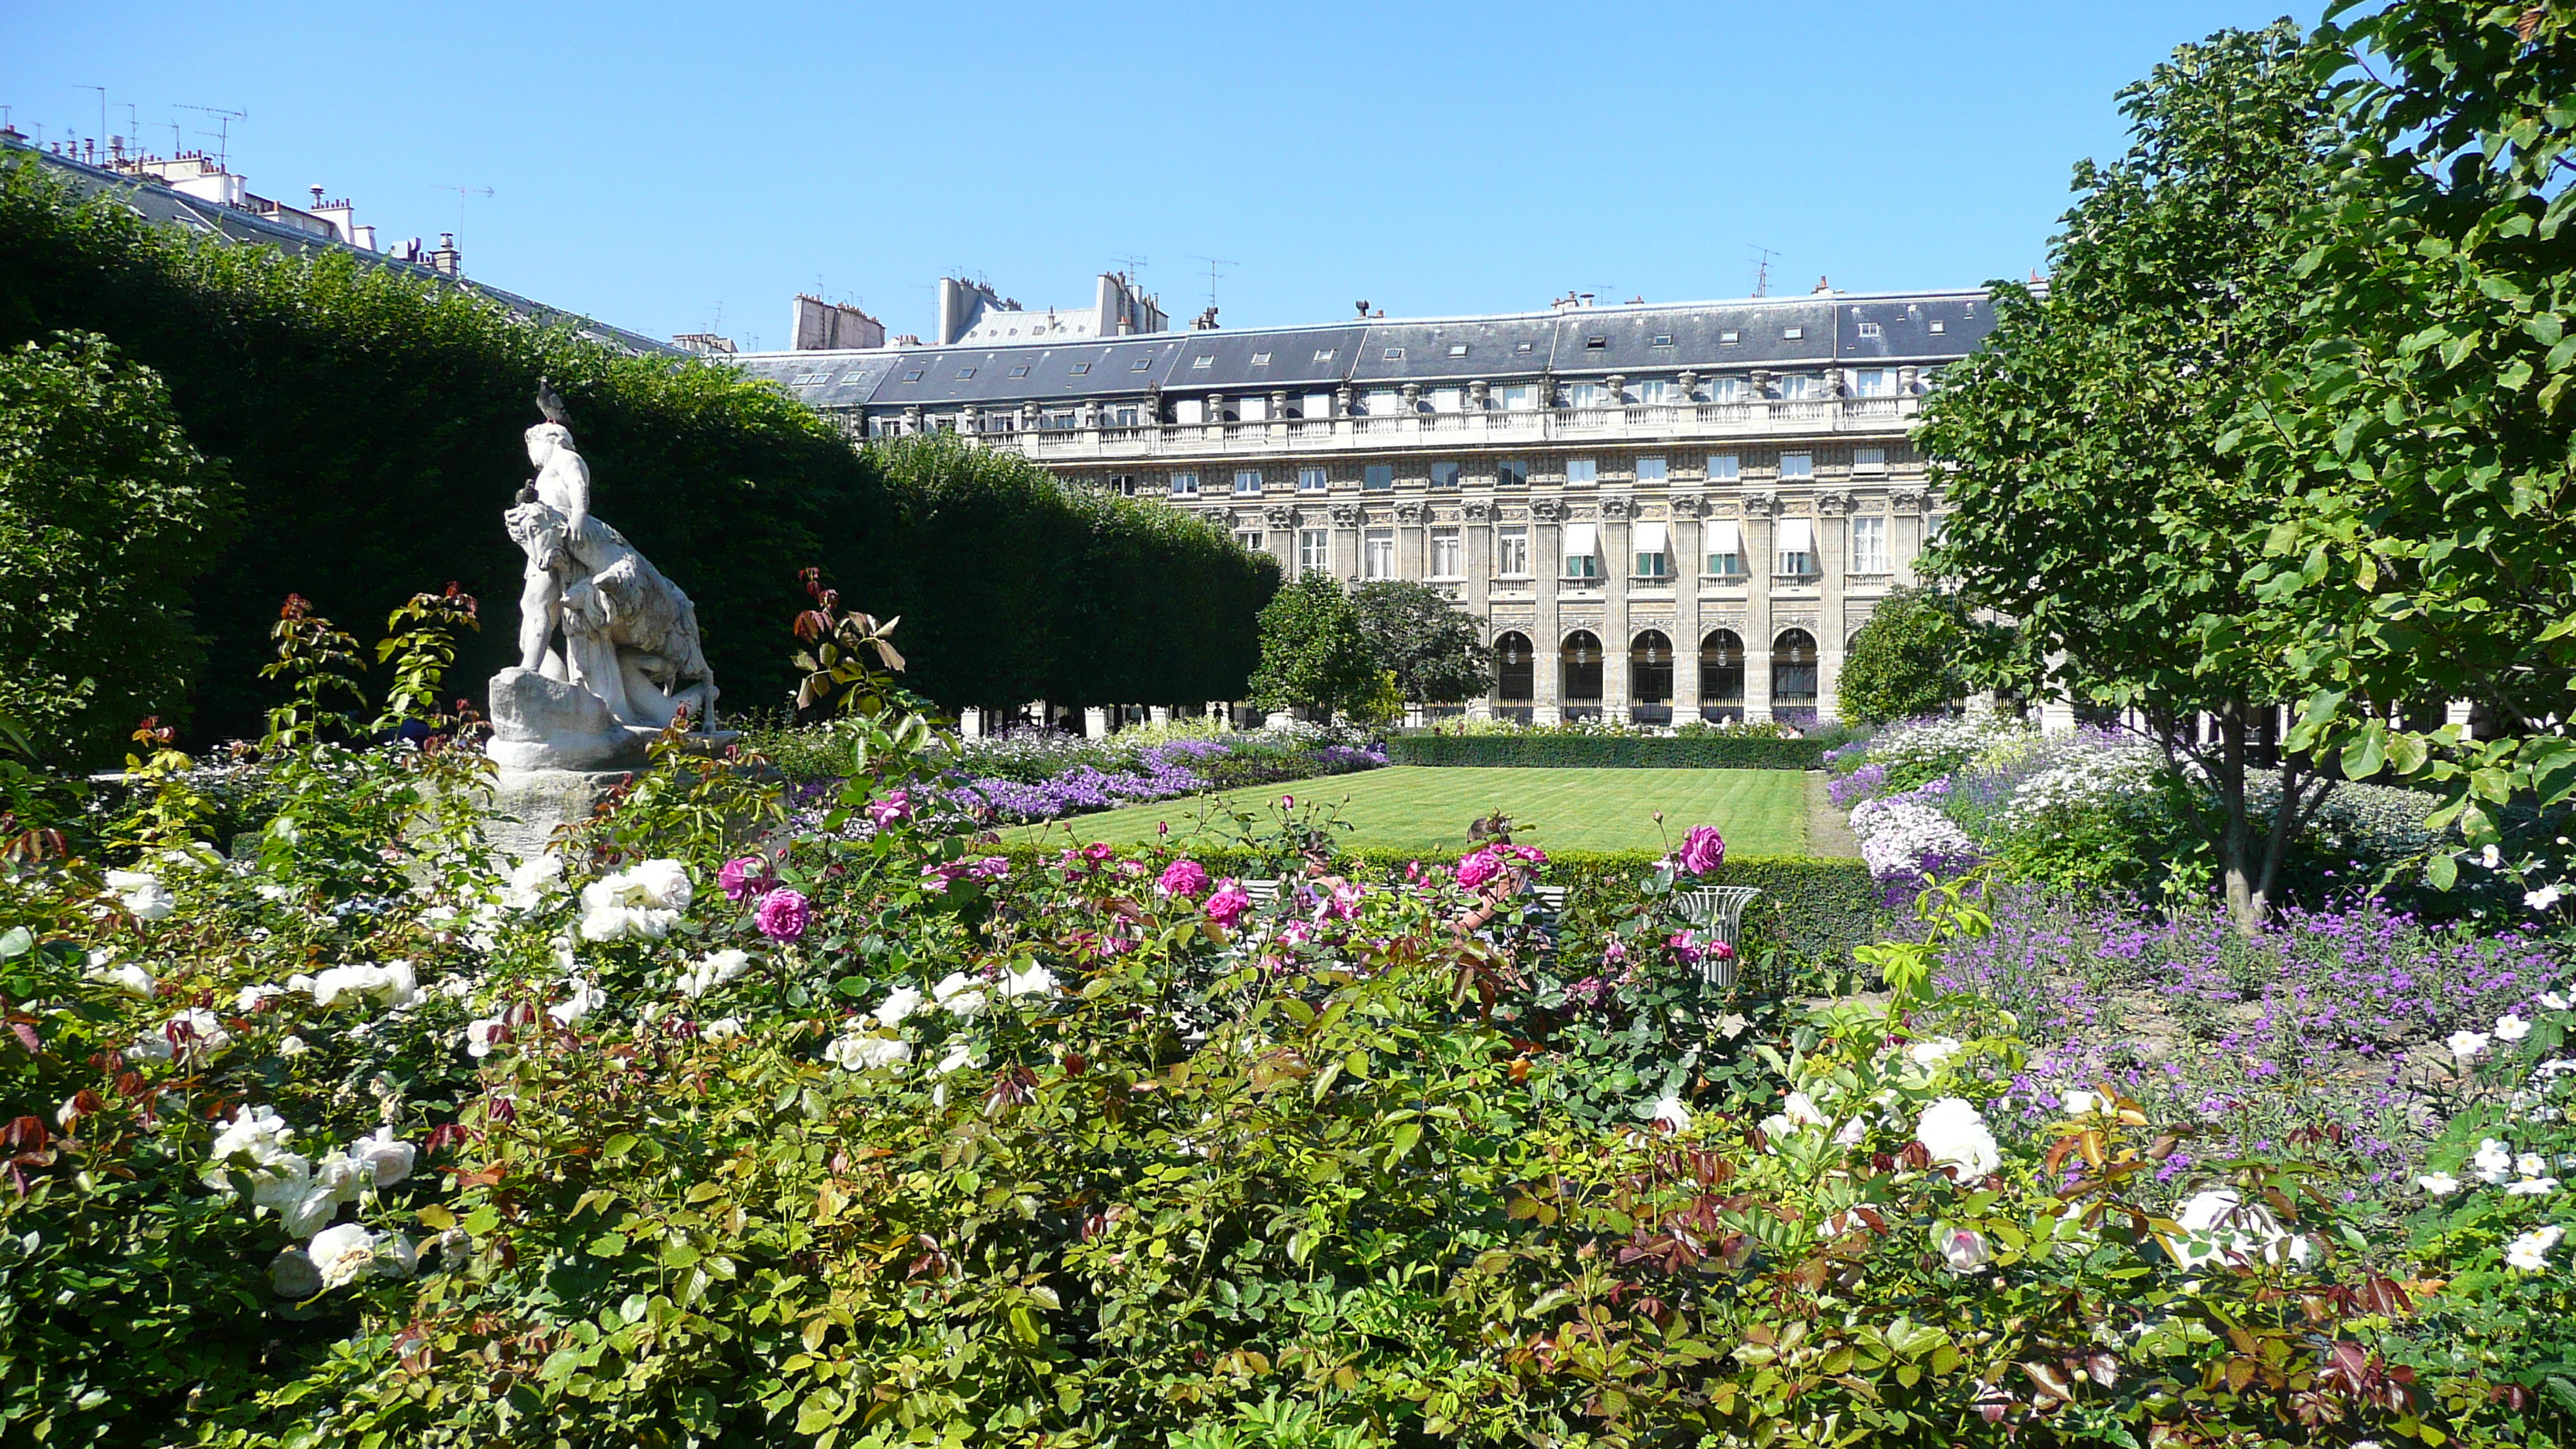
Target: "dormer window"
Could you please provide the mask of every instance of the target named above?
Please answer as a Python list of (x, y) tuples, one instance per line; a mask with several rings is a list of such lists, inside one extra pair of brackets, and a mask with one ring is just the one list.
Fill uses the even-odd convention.
[(1585, 340), (1584, 345), (1587, 350), (1606, 350), (1607, 339), (1605, 335), (1588, 336)]
[(1452, 358), (1466, 357), (1470, 353), (1468, 344), (1460, 344), (1451, 344), (1448, 349), (1447, 355)]
[(1790, 326), (1783, 329), (1782, 336), (1784, 340), (1794, 341), (1803, 340), (1804, 334), (1803, 326)]
[(967, 380), (973, 378), (976, 372), (975, 367), (967, 367), (959, 370), (956, 375), (956, 380)]
[(1199, 355), (1193, 359), (1192, 365), (1193, 369), (1204, 369), (1212, 367), (1214, 359), (1212, 354), (1207, 355)]
[(1659, 348), (1669, 348), (1674, 346), (1674, 337), (1669, 334), (1662, 334), (1653, 337), (1650, 345)]
[(1397, 346), (1383, 349), (1383, 360), (1390, 361), (1400, 361), (1404, 359), (1405, 351), (1403, 347)]
[(1251, 366), (1266, 366), (1270, 364), (1272, 355), (1268, 352), (1259, 352), (1252, 355)]
[(1030, 366), (1023, 364), (1011, 369), (1009, 376), (1015, 379), (1027, 376), (1030, 371)]

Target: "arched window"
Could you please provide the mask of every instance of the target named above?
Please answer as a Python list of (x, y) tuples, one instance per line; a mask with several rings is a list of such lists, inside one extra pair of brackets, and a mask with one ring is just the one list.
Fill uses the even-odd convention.
[(1700, 695), (1704, 708), (1722, 706), (1740, 712), (1745, 700), (1745, 651), (1742, 639), (1732, 630), (1718, 629), (1705, 636), (1700, 647)]
[(1578, 630), (1566, 636), (1561, 648), (1562, 699), (1568, 702), (1597, 702), (1602, 699), (1603, 653), (1599, 639), (1588, 631)]
[(1519, 632), (1506, 632), (1497, 639), (1495, 649), (1498, 674), (1498, 696), (1505, 704), (1526, 704), (1534, 701), (1535, 653), (1529, 639)]
[(1772, 654), (1772, 702), (1775, 709), (1814, 709), (1818, 701), (1818, 651), (1814, 638), (1806, 630), (1793, 628), (1781, 632), (1775, 638)]
[(1673, 651), (1668, 637), (1659, 631), (1648, 630), (1638, 634), (1632, 643), (1630, 667), (1630, 696), (1633, 703), (1644, 705), (1668, 704), (1673, 697), (1674, 675)]

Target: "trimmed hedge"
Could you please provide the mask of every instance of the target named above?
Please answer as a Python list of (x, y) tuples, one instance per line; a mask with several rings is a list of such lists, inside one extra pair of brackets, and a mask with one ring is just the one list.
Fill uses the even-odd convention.
[[(1879, 913), (1879, 895), (1863, 861), (1843, 859), (1745, 856), (1729, 858), (1706, 885), (1756, 887), (1765, 893), (1747, 908), (1742, 922), (1748, 941), (1777, 946), (1796, 958), (1841, 960), (1855, 946), (1874, 941)], [(1567, 888), (1566, 917), (1578, 920), (1596, 917), (1638, 897), (1637, 880), (1663, 858), (1657, 851), (1552, 851), (1542, 881)], [(1120, 849), (1115, 856), (1161, 862), (1186, 854), (1218, 877), (1268, 874), (1264, 855), (1238, 848), (1175, 850), (1168, 847)], [(1354, 847), (1336, 854), (1337, 863), (1355, 874), (1392, 875), (1416, 860), (1445, 867), (1455, 858), (1449, 853)], [(1064, 847), (1021, 842), (992, 847), (1022, 871), (1053, 863)]]
[(1386, 742), (1390, 764), (1454, 767), (1701, 768), (1820, 769), (1826, 740), (1719, 735), (1643, 736), (1576, 735), (1472, 735), (1424, 734), (1392, 737)]

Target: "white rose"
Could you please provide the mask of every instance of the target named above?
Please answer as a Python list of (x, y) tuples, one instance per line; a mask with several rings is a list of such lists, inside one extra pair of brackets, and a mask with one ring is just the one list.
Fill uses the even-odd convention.
[(2480, 1147), (2473, 1157), (2472, 1162), (2482, 1180), (2491, 1183), (2499, 1182), (2512, 1171), (2514, 1156), (2505, 1145), (2493, 1138), (2482, 1139)]
[(922, 1008), (926, 998), (922, 992), (910, 986), (894, 988), (871, 1014), (884, 1027), (893, 1028)]
[(971, 1020), (985, 1008), (988, 999), (977, 980), (960, 973), (952, 973), (933, 987), (933, 999), (940, 1008), (962, 1019)]
[(2232, 1189), (2212, 1189), (2196, 1195), (2186, 1205), (2176, 1222), (2191, 1236), (2176, 1252), (2177, 1262), (2187, 1268), (2229, 1257), (2261, 1259), (2277, 1264), (2285, 1260), (2303, 1264), (2314, 1258), (2315, 1247), (2307, 1237), (2291, 1235), (2265, 1206), (2247, 1206)]
[(1693, 1119), (1693, 1112), (1676, 1094), (1666, 1093), (1657, 1099), (1653, 1106), (1652, 1120), (1675, 1133), (1683, 1133), (1690, 1130)]
[(505, 1031), (505, 1022), (501, 1017), (474, 1019), (467, 1024), (468, 1055), (478, 1059), (487, 1056)]
[(1941, 1064), (1961, 1050), (1961, 1043), (1949, 1037), (1941, 1037), (1911, 1043), (1906, 1049), (1905, 1055), (1914, 1064), (1927, 1070), (1937, 1069)]
[(888, 1038), (853, 1034), (839, 1037), (825, 1049), (825, 1059), (844, 1070), (861, 1071), (884, 1067), (898, 1067), (912, 1059), (912, 1049), (908, 1044)]
[(337, 1215), (340, 1200), (331, 1187), (318, 1183), (309, 1184), (295, 1201), (280, 1210), (283, 1226), (291, 1236), (303, 1237), (324, 1230)]
[(353, 1143), (348, 1150), (351, 1158), (378, 1188), (388, 1188), (405, 1179), (412, 1173), (417, 1158), (414, 1146), (395, 1137), (392, 1127), (380, 1127), (376, 1132)]
[(90, 973), (93, 977), (110, 983), (129, 994), (147, 1000), (156, 995), (158, 988), (156, 979), (146, 968), (134, 962), (124, 962), (111, 967), (95, 969)]
[(1927, 1106), (1914, 1134), (1930, 1153), (1935, 1166), (1952, 1166), (1961, 1182), (1978, 1180), (2000, 1169), (2002, 1160), (1996, 1140), (1973, 1104), (1957, 1097), (1944, 1097)]
[(1001, 997), (1006, 1000), (1031, 995), (1051, 995), (1057, 990), (1057, 983), (1051, 972), (1042, 965), (1032, 965), (1027, 971), (1018, 973), (1006, 972), (1001, 979), (998, 990)]
[(547, 1015), (569, 1028), (607, 1001), (606, 992), (587, 982), (577, 980), (568, 983), (571, 989), (566, 999), (547, 1008)]
[(360, 1224), (342, 1224), (321, 1230), (306, 1248), (326, 1287), (342, 1286), (367, 1273), (373, 1266), (376, 1254), (376, 1242), (373, 1232)]
[(2107, 1104), (2101, 1096), (2088, 1090), (2074, 1089), (2064, 1094), (2062, 1103), (2064, 1112), (2072, 1116), (2084, 1116), (2105, 1109)]
[(1950, 1271), (1956, 1274), (1973, 1274), (1992, 1260), (1990, 1245), (1981, 1233), (1968, 1229), (1945, 1229), (1938, 1236), (1939, 1246)]
[(935, 1069), (938, 1074), (947, 1074), (969, 1064), (974, 1057), (974, 1049), (970, 1042), (961, 1037), (951, 1042), (947, 1051)]
[(265, 1000), (285, 994), (285, 988), (272, 984), (261, 984), (240, 988), (236, 995), (236, 1013), (246, 1015), (257, 1010)]
[(105, 871), (106, 883), (130, 913), (142, 922), (156, 922), (176, 913), (176, 900), (157, 878), (149, 873), (123, 870)]
[(741, 1021), (734, 1017), (724, 1017), (702, 1024), (699, 1034), (702, 1040), (712, 1042), (739, 1038), (745, 1034)]
[(354, 1203), (360, 1200), (368, 1179), (367, 1171), (347, 1150), (338, 1150), (328, 1154), (315, 1164), (313, 1181), (316, 1188), (327, 1191), (335, 1203)]
[(563, 878), (563, 863), (559, 857), (547, 853), (522, 862), (509, 871), (502, 902), (505, 908), (520, 913), (532, 912), (542, 905), (546, 896)]
[(322, 1274), (309, 1255), (301, 1248), (289, 1247), (277, 1254), (270, 1267), (270, 1279), (273, 1293), (280, 1298), (299, 1300), (309, 1298), (322, 1291), (324, 1286)]
[(641, 894), (643, 900), (635, 903), (659, 910), (676, 911), (685, 909), (693, 900), (693, 884), (683, 863), (673, 859), (655, 859), (642, 862), (625, 873), (632, 887)]
[(286, 1143), (295, 1133), (271, 1107), (246, 1105), (236, 1108), (231, 1119), (218, 1131), (210, 1149), (211, 1156), (218, 1162), (229, 1160), (237, 1154), (248, 1154), (254, 1162), (264, 1162), (284, 1152)]
[(277, 1055), (283, 1058), (290, 1058), (304, 1054), (309, 1048), (307, 1043), (299, 1036), (290, 1034), (280, 1040), (277, 1046)]

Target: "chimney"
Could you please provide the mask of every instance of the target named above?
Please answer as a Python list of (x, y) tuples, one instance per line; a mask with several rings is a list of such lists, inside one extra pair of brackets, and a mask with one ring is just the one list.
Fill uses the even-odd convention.
[(451, 277), (461, 277), (461, 253), (456, 247), (454, 233), (440, 233), (440, 245), (428, 255), (427, 263), (432, 269)]
[(1829, 294), (1832, 290), (1827, 277), (1820, 275), (1819, 281), (1814, 289), (1814, 294)]

